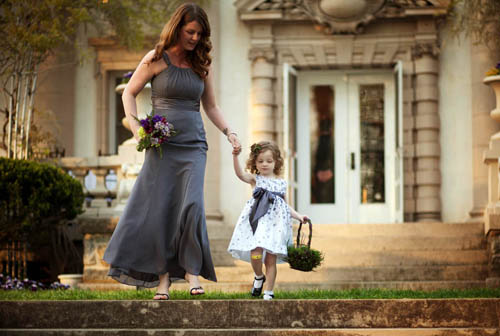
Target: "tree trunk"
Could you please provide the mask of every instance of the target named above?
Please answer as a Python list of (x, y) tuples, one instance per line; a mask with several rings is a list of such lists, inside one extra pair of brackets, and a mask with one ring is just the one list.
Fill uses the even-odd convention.
[(14, 87), (14, 74), (12, 74), (11, 77), (11, 81), (10, 96), (9, 100), (8, 117), (8, 137), (7, 154), (7, 158), (11, 158), (12, 135), (12, 123), (13, 111), (14, 97), (13, 93)]
[(30, 98), (28, 114), (27, 126), (26, 137), (26, 142), (25, 153), (24, 158), (27, 159), (29, 158), (29, 142), (30, 130), (31, 120), (34, 108), (34, 99), (35, 93), (38, 74), (37, 72), (38, 66), (36, 63), (33, 69), (32, 81), (32, 85), (30, 93)]
[(22, 110), (21, 121), (20, 139), (21, 143), (21, 150), (20, 157), (23, 157), (23, 152), (24, 152), (23, 148), (24, 138), (24, 132), (26, 120), (26, 113), (28, 96), (32, 93), (28, 91), (29, 89), (30, 79), (32, 79), (31, 65), (32, 57), (31, 52), (28, 58), (28, 64), (26, 68), (27, 72), (25, 74), (25, 82), (24, 89), (23, 94), (24, 92), (24, 97), (21, 109)]

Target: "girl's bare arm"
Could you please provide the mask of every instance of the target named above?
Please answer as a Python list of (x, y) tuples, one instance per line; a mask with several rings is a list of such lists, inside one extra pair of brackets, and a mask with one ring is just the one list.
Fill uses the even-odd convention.
[(300, 222), (304, 222), (308, 217), (306, 215), (302, 215), (300, 214), (294, 209), (290, 206), (289, 207), (291, 214), (292, 218), (299, 220)]
[(253, 187), (255, 184), (255, 176), (251, 174), (244, 171), (241, 167), (239, 162), (238, 155), (237, 153), (233, 152), (233, 164), (235, 172), (238, 178), (244, 182), (251, 184)]

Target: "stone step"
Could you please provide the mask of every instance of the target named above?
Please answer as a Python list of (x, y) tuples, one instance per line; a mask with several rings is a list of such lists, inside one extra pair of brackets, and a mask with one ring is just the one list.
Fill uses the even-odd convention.
[(249, 329), (253, 330), (272, 329), (345, 329), (390, 328), (394, 329), (425, 328), (463, 329), (467, 328), (486, 329), (498, 329), (500, 324), (497, 308), (500, 303), (500, 299), (449, 299), (359, 300), (279, 300), (267, 301), (255, 299), (251, 300), (173, 300), (160, 302), (151, 300), (115, 300), (95, 301), (91, 300), (57, 301), (0, 301), (0, 329), (95, 329), (99, 330), (118, 329)]
[[(368, 289), (375, 288), (402, 290), (415, 290), (430, 291), (442, 289), (457, 289), (484, 288), (486, 285), (484, 280), (430, 281), (334, 281), (312, 282), (283, 282), (278, 279), (275, 288), (276, 290), (293, 291), (304, 289), (317, 290), (344, 290), (364, 288)], [(237, 282), (224, 282), (220, 281), (216, 283), (203, 280), (201, 280), (202, 285), (207, 292), (222, 292), (245, 293), (250, 291), (252, 284), (252, 276), (245, 281)], [(78, 288), (92, 290), (135, 290), (135, 287), (123, 285), (116, 282), (86, 282), (78, 285)], [(184, 282), (177, 282), (172, 285), (171, 290), (185, 291), (189, 291), (189, 285)]]
[[(430, 222), (420, 222), (418, 223), (406, 222), (404, 223), (380, 224), (313, 224), (313, 240), (315, 236), (330, 237), (366, 237), (379, 236), (402, 237), (413, 237), (417, 236), (424, 237), (442, 237), (446, 238), (457, 237), (468, 237), (472, 235), (484, 235), (484, 223), (452, 223)], [(296, 230), (298, 225), (294, 223), (294, 229)]]
[[(484, 223), (461, 223), (421, 222), (417, 223), (409, 222), (403, 223), (377, 224), (313, 224), (313, 238), (318, 237), (370, 237), (377, 236), (400, 237), (435, 237), (448, 238), (478, 236), (484, 236)], [(224, 239), (229, 240), (234, 229), (233, 225), (222, 224), (218, 222), (210, 223), (207, 223), (207, 230), (210, 239)], [(299, 224), (294, 221), (294, 232), (296, 233)], [(306, 225), (306, 232), (308, 230)]]
[(449, 250), (445, 251), (388, 251), (372, 252), (356, 251), (341, 253), (325, 253), (324, 258), (324, 265), (328, 267), (362, 267), (385, 266), (424, 266), (447, 265), (486, 265), (488, 261), (486, 250), (468, 250), (458, 251)]
[(411, 236), (398, 237), (388, 236), (352, 237), (340, 237), (336, 236), (332, 237), (315, 233), (312, 238), (312, 247), (321, 251), (328, 252), (338, 252), (361, 251), (367, 252), (378, 251), (431, 251), (454, 250), (486, 250), (486, 241), (484, 234), (467, 236), (458, 238), (454, 237), (433, 237)]
[(337, 336), (498, 336), (498, 329), (494, 328), (421, 328), (367, 329), (306, 329), (296, 328), (294, 329), (286, 328), (284, 329), (6, 329), (0, 330), (4, 336), (9, 336), (22, 335), (29, 336), (50, 336), (54, 335), (67, 336), (79, 335), (86, 336), (120, 335), (125, 336), (149, 336), (154, 335), (177, 336), (181, 335), (186, 336), (209, 336), (213, 335), (230, 336), (252, 336), (256, 335), (265, 336), (289, 336), (287, 335), (322, 336), (328, 335)]
[[(483, 280), (486, 278), (488, 271), (487, 265), (432, 266), (402, 266), (392, 267), (388, 266), (380, 267), (321, 267), (312, 272), (302, 272), (295, 270), (284, 264), (285, 265), (278, 265), (278, 282), (314, 282), (337, 281), (427, 281), (431, 280), (438, 281), (473, 280)], [(216, 270), (218, 281), (225, 282), (235, 282), (246, 281), (253, 278), (253, 271), (249, 264), (243, 265), (239, 263), (237, 267), (217, 267)]]
[[(486, 241), (484, 234), (461, 237), (433, 237), (411, 236), (400, 237), (386, 236), (354, 237), (345, 237), (321, 235), (320, 233), (314, 233), (312, 239), (312, 247), (325, 252), (372, 251), (430, 251), (453, 250), (486, 250)], [(227, 258), (231, 256), (227, 253), (227, 248), (229, 244), (230, 238), (225, 239), (210, 239), (211, 253), (219, 258), (226, 259), (225, 262), (230, 263)]]

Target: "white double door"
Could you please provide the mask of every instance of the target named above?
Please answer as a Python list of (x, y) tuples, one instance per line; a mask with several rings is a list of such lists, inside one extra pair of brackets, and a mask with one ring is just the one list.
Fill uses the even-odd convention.
[(296, 132), (295, 174), (297, 190), (296, 194), (296, 204), (300, 212), (310, 215), (316, 223), (386, 223), (402, 221), (401, 201), (401, 163), (398, 137), (400, 121), (398, 115), (396, 84), (397, 78), (392, 72), (378, 72), (365, 73), (333, 71), (303, 71), (296, 73), (297, 89), (295, 133)]

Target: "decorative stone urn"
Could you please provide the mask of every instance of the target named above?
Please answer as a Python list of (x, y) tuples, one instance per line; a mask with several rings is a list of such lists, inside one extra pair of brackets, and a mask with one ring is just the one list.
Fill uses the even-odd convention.
[[(500, 75), (495, 75), (497, 76), (488, 76), (484, 78), (483, 83), (484, 83), (488, 85), (494, 90), (496, 98), (496, 108), (491, 111), (490, 114), (491, 118), (496, 121), (500, 123)], [(500, 132), (497, 132), (492, 138), (496, 138), (500, 139)]]
[[(151, 86), (148, 82), (137, 96), (136, 99), (138, 118), (140, 119), (145, 118), (148, 113), (151, 112)], [(115, 88), (115, 92), (122, 94), (127, 84), (120, 84)], [(122, 124), (128, 129), (130, 130), (130, 126), (125, 116), (122, 120)], [(130, 142), (128, 141), (134, 142), (136, 145), (137, 143), (133, 137), (125, 141), (124, 144)]]

